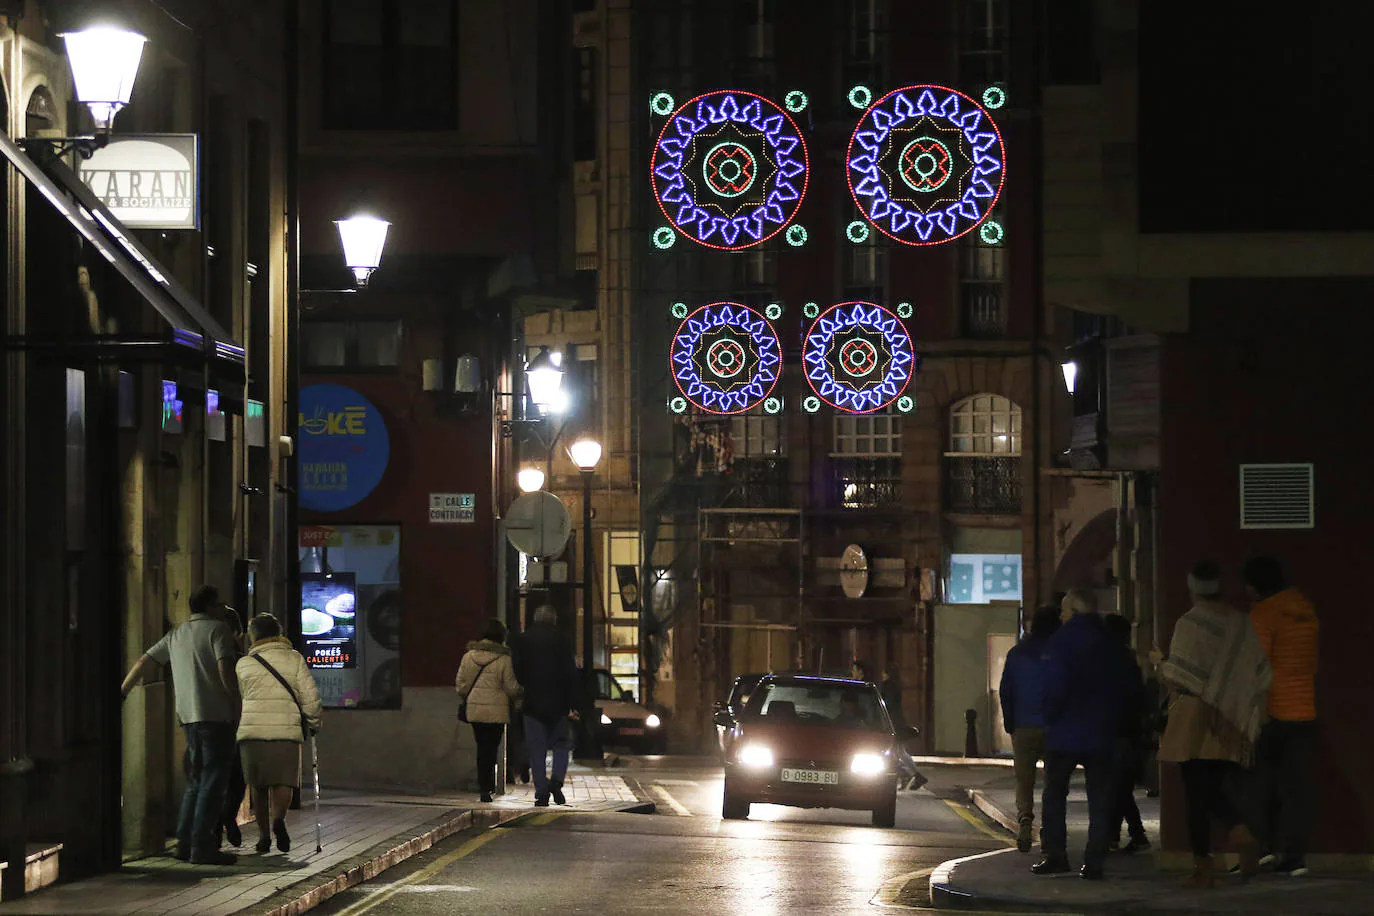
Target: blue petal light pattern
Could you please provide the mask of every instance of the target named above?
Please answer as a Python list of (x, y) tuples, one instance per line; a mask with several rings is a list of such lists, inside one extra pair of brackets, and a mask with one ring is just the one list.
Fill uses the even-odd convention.
[[(725, 250), (740, 250), (766, 241), (789, 224), (802, 204), (809, 178), (809, 163), (804, 139), (792, 117), (774, 102), (747, 91), (722, 91), (701, 94), (683, 105), (669, 117), (656, 142), (650, 164), (651, 180), (656, 200), (668, 221), (687, 237), (707, 247)], [(734, 179), (743, 167), (753, 176), (747, 189), (735, 193), (742, 182)], [(729, 171), (717, 175), (710, 170), (722, 167)]]
[(808, 330), (803, 348), (803, 364), (808, 384), (817, 397), (839, 410), (850, 413), (869, 413), (883, 409), (901, 396), (918, 365), (911, 338), (902, 322), (889, 310), (874, 303), (855, 301), (837, 304), (819, 315)]
[(675, 334), (670, 355), (670, 368), (676, 385), (683, 396), (701, 410), (716, 414), (735, 414), (749, 410), (768, 400), (781, 372), (781, 346), (776, 330), (763, 315), (746, 305), (730, 302), (716, 302), (699, 308), (684, 320)]
[(852, 135), (846, 159), (846, 172), (851, 194), (860, 211), (873, 226), (897, 242), (915, 246), (944, 244), (976, 228), (988, 216), (1001, 193), (1005, 178), (1003, 142), (999, 130), (986, 109), (964, 93), (943, 86), (923, 84), (896, 90), (875, 101), (865, 112)]

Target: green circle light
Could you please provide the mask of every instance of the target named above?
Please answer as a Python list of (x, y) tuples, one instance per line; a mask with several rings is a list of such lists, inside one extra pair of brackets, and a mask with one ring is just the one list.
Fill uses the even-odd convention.
[(986, 88), (982, 94), (982, 100), (986, 108), (995, 110), (1004, 106), (1007, 100), (1007, 95), (1005, 90), (1002, 86), (994, 84)]
[(805, 109), (809, 102), (807, 95), (803, 92), (799, 90), (790, 90), (784, 98), (784, 103), (787, 110), (793, 113), (797, 113)]
[(674, 302), (671, 307), (671, 313), (673, 317), (680, 320), (686, 318), (688, 313), (688, 309), (686, 304), (682, 302)]
[(679, 414), (685, 413), (687, 409), (687, 402), (685, 398), (679, 396), (671, 399), (669, 406), (672, 412)]
[(785, 233), (786, 241), (794, 247), (801, 247), (807, 242), (808, 234), (805, 228), (799, 224), (794, 223), (789, 225)]
[(902, 395), (897, 402), (897, 408), (900, 413), (910, 413), (914, 408), (914, 401), (910, 396)]
[(651, 112), (661, 116), (665, 116), (671, 113), (675, 107), (675, 101), (672, 95), (666, 92), (661, 91), (652, 95), (649, 105)]
[(808, 319), (813, 319), (817, 317), (819, 313), (819, 305), (815, 302), (807, 302), (803, 307), (803, 315)]
[(780, 398), (774, 397), (768, 397), (764, 403), (764, 409), (767, 414), (778, 414), (782, 409), (782, 402)]
[(676, 234), (673, 229), (665, 226), (656, 228), (652, 235), (653, 244), (660, 249), (667, 249), (673, 246), (676, 240)]
[(803, 401), (803, 409), (808, 413), (816, 413), (820, 408), (820, 402), (818, 398), (814, 396), (807, 396)]
[(770, 320), (776, 320), (780, 318), (783, 312), (783, 306), (779, 303), (769, 303), (765, 309), (765, 315)]
[(914, 313), (914, 309), (911, 303), (906, 301), (898, 303), (897, 308), (897, 314), (900, 319), (909, 319)]
[(862, 110), (868, 108), (872, 101), (872, 91), (865, 85), (859, 84), (852, 87), (848, 94), (848, 101), (854, 108)]
[(849, 240), (856, 244), (861, 244), (867, 241), (870, 235), (870, 229), (866, 222), (859, 220), (854, 220), (849, 223), (846, 228), (846, 235)]
[(980, 237), (985, 244), (990, 245), (995, 245), (999, 244), (1003, 241), (1005, 234), (1003, 227), (999, 222), (989, 219), (979, 229)]

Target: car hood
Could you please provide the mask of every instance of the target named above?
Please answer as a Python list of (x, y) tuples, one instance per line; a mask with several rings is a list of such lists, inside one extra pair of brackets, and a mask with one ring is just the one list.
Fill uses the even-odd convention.
[(632, 703), (620, 700), (603, 699), (596, 701), (603, 714), (613, 719), (635, 719), (644, 720), (650, 715), (649, 710), (637, 703)]
[(773, 752), (775, 759), (842, 759), (856, 753), (882, 753), (891, 749), (893, 738), (883, 733), (844, 728), (831, 725), (808, 723), (775, 724), (758, 721), (745, 721), (741, 727), (738, 738), (738, 745), (755, 742), (765, 745)]

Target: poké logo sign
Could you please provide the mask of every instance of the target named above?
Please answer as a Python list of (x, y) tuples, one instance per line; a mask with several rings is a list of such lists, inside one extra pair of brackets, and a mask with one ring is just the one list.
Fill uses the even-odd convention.
[(299, 505), (303, 509), (325, 512), (337, 512), (355, 505), (373, 491), (383, 477), (389, 460), (390, 444), (386, 426), (377, 408), (359, 393), (342, 385), (318, 384), (304, 387), (300, 393), (298, 424)]
[(158, 134), (154, 135), (126, 135), (112, 138), (108, 145), (94, 153), (89, 160), (77, 159), (77, 175), (122, 224), (130, 228), (195, 229), (199, 227), (199, 180), (198, 139), (196, 134)]

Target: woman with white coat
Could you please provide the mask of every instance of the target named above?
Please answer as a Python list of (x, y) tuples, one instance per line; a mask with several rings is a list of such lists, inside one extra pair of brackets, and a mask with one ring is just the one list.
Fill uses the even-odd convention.
[(462, 657), (456, 678), (456, 688), (466, 705), (466, 719), (472, 726), (477, 747), (478, 782), (483, 802), (492, 802), (495, 788), (497, 755), (505, 725), (510, 721), (511, 700), (518, 698), (523, 692), (514, 675), (510, 649), (505, 645), (506, 629), (500, 620), (493, 618), (487, 624), (480, 639), (469, 643), (467, 652)]
[(236, 671), (242, 696), (242, 712), (237, 734), (245, 781), (250, 788), (253, 809), (260, 835), (256, 848), (261, 855), (270, 851), (269, 821), (280, 852), (288, 852), (291, 844), (285, 821), (294, 790), (300, 786), (301, 748), (306, 736), (302, 724), (313, 734), (320, 729), (322, 708), (316, 684), (303, 658), (282, 634), (280, 622), (270, 614), (259, 614), (248, 623), (252, 643), (247, 655), (237, 662)]

